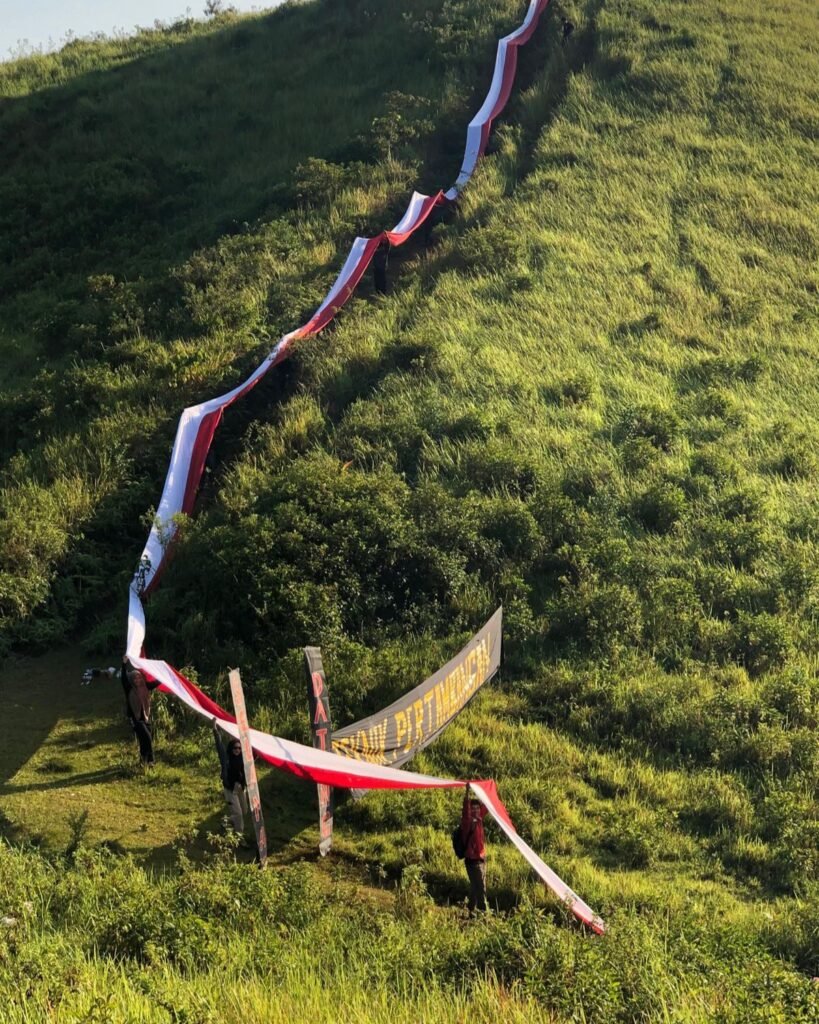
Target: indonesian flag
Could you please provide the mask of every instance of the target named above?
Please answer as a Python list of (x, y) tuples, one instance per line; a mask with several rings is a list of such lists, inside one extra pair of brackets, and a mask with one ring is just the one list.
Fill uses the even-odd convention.
[(506, 105), (514, 82), (518, 49), (530, 39), (549, 0), (530, 0), (526, 16), (519, 28), (499, 41), (492, 81), (484, 102), (468, 126), (464, 158), (455, 185), (445, 192), (439, 191), (432, 195), (413, 192), (404, 215), (393, 228), (370, 238), (356, 237), (344, 265), (322, 303), (307, 322), (282, 337), (247, 379), (227, 393), (184, 410), (180, 418), (156, 518), (141, 556), (133, 584), (140, 595), (147, 595), (158, 583), (168, 548), (176, 531), (174, 516), (192, 511), (212, 440), (225, 410), (255, 387), (268, 372), (286, 358), (297, 340), (316, 334), (332, 321), (352, 295), (380, 245), (402, 246), (426, 222), (436, 207), (453, 203), (471, 177), (486, 147), (492, 123)]
[[(275, 366), (288, 356), (296, 340), (319, 333), (349, 300), (380, 244), (402, 245), (421, 227), (436, 207), (454, 202), (472, 175), (486, 147), (492, 123), (505, 106), (511, 92), (517, 64), (517, 49), (530, 39), (549, 0), (531, 0), (521, 26), (499, 41), (492, 81), (487, 96), (468, 127), (464, 158), (456, 182), (448, 191), (425, 195), (414, 191), (405, 213), (393, 229), (369, 238), (357, 237), (337, 278), (321, 305), (305, 324), (285, 335), (246, 380), (225, 394), (184, 410), (180, 418), (157, 514), (129, 591), (127, 654), (164, 692), (171, 694), (204, 718), (216, 717), (228, 733), (239, 737), (233, 718), (166, 662), (144, 658), (145, 620), (143, 601), (158, 584), (176, 529), (174, 516), (192, 511), (212, 439), (226, 409), (249, 392)], [(274, 766), (317, 783), (341, 788), (378, 789), (456, 788), (465, 785), (463, 781), (444, 779), (351, 759), (252, 730), (251, 739), (255, 753)], [(470, 783), (475, 794), (536, 873), (577, 918), (600, 935), (604, 932), (604, 922), (547, 866), (517, 833), (491, 779)]]

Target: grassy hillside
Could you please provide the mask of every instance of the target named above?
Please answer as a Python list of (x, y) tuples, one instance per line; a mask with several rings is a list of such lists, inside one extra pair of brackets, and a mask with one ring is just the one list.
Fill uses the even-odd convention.
[[(819, 1019), (819, 765), (817, 433), (819, 330), (816, 7), (805, 0), (784, 0), (763, 8), (704, 0), (596, 0), (564, 8), (578, 28), (565, 48), (553, 13), (525, 56), (517, 98), (495, 137), (494, 152), (431, 248), (391, 261), (391, 295), (356, 299), (333, 330), (302, 346), (284, 374), (228, 416), (198, 511), (147, 614), (150, 652), (193, 667), (210, 692), (224, 692), (224, 667), (241, 663), (259, 726), (301, 738), (305, 729), (299, 647), (323, 645), (335, 718), (344, 723), (386, 702), (443, 661), (501, 600), (507, 615), (505, 672), (415, 765), (464, 777), (494, 776), (521, 832), (611, 925), (602, 941), (582, 934), (531, 880), (514, 851), (493, 836), (489, 880), (496, 915), (464, 925), (465, 878), (448, 845), (457, 800), (444, 794), (372, 795), (338, 811), (336, 854), (314, 864), (313, 794), (269, 774), (262, 780), (275, 868), (262, 877), (220, 842), (211, 737), (166, 703), (159, 712), (161, 765), (148, 777), (136, 769), (110, 690), (77, 691), (78, 651), (6, 662), (2, 808), (12, 845), (0, 852), (0, 909), (18, 920), (0, 934), (0, 977), (12, 1020), (337, 1020), (457, 1020), (807, 1022)], [(12, 64), (0, 116), (28, 124), (41, 104), (68, 105), (49, 144), (56, 168), (75, 158), (84, 101), (124, 106), (168, 80), (174, 121), (187, 121), (189, 59), (220, 83), (259, 75), (220, 108), (215, 129), (231, 141), (217, 153), (187, 124), (154, 139), (163, 158), (202, 165), (203, 178), (157, 189), (176, 211), (123, 223), (96, 252), (37, 223), (54, 278), (4, 269), (2, 331), (18, 361), (2, 395), (6, 464), (1, 605), (10, 647), (78, 638), (109, 655), (119, 649), (128, 571), (142, 544), (142, 512), (157, 498), (176, 411), (233, 379), (320, 297), (355, 229), (388, 223), (412, 181), (452, 178), (470, 105), (485, 86), (494, 36), (516, 22), (521, 4), (462, 1), (414, 7), (331, 3), (292, 7), (263, 19), (172, 31), (132, 42), (51, 58), (54, 68)], [(241, 118), (257, 114), (259, 88), (278, 95), (297, 38), (358, 60), (356, 107), (323, 132), (334, 91), (305, 75), (300, 110), (283, 93), (279, 119), (296, 119), (276, 176), (238, 156)], [(40, 159), (33, 141), (0, 166), (2, 187), (31, 178)], [(269, 77), (230, 42), (243, 34), (272, 57)], [(82, 204), (71, 182), (54, 201), (58, 221)], [(366, 58), (389, 41), (402, 40), (401, 62)], [(133, 160), (130, 132), (98, 151)], [(63, 309), (70, 325), (50, 335), (44, 323)], [(248, 189), (222, 187), (247, 172)]]
[(476, 95), (487, 87), (495, 37), (518, 16), (518, 4), (478, 2), (463, 7), (440, 3), (383, 3), (376, 10), (336, 3), (286, 5), (265, 17), (198, 25), (192, 22), (110, 45), (75, 42), (55, 56), (37, 57), (0, 67), (0, 134), (9, 141), (0, 157), (0, 443), (4, 466), (0, 507), (0, 635), (6, 642), (47, 643), (95, 623), (95, 613), (120, 597), (145, 529), (140, 517), (156, 499), (179, 409), (233, 382), (318, 303), (338, 270), (338, 258), (356, 232), (388, 221), (418, 178), (454, 179), (460, 163), (463, 127)]

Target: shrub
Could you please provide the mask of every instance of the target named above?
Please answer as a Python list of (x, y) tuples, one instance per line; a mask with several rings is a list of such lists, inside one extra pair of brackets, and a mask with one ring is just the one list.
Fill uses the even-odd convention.
[(653, 581), (644, 582), (641, 591), (646, 640), (654, 656), (668, 668), (680, 667), (685, 658), (691, 655), (693, 642), (696, 635), (697, 625), (702, 616), (702, 608), (692, 583), (685, 579), (669, 577)]
[(790, 480), (804, 479), (815, 477), (819, 468), (816, 452), (817, 443), (815, 437), (786, 431), (780, 431), (779, 446), (779, 452), (772, 464), (772, 470)]
[(768, 840), (774, 851), (773, 882), (778, 887), (792, 890), (806, 879), (815, 879), (819, 870), (819, 818), (815, 802), (809, 796), (796, 792), (787, 785), (771, 786), (760, 807), (759, 826), (762, 836)]
[(730, 426), (738, 426), (742, 421), (742, 413), (732, 393), (724, 388), (714, 387), (709, 387), (697, 397), (697, 407), (700, 415), (725, 420)]
[(596, 509), (604, 502), (611, 497), (614, 477), (614, 468), (607, 462), (602, 460), (591, 465), (583, 464), (570, 467), (566, 470), (561, 486), (562, 492), (576, 504), (588, 508), (594, 505)]
[(790, 727), (800, 727), (815, 728), (819, 727), (819, 681), (804, 669), (794, 668), (789, 670), (771, 674), (765, 681), (763, 691), (766, 704), (782, 716), (785, 724)]
[(758, 675), (782, 665), (792, 649), (793, 641), (791, 628), (787, 622), (780, 617), (765, 613), (753, 614), (739, 612), (736, 630), (737, 639), (735, 653), (737, 660), (746, 667), (751, 674)]
[(382, 159), (391, 160), (406, 152), (408, 146), (430, 135), (434, 126), (432, 120), (423, 114), (431, 107), (430, 101), (424, 98), (393, 91), (386, 96), (386, 112), (374, 118), (371, 124), (368, 139), (375, 154)]
[(643, 437), (631, 437), (623, 441), (620, 447), (620, 456), (627, 473), (638, 474), (649, 469), (657, 463), (659, 456), (659, 452), (650, 439)]
[(461, 241), (459, 250), (465, 261), (467, 266), (481, 273), (496, 273), (505, 271), (516, 266), (523, 260), (526, 245), (525, 236), (513, 226), (500, 222), (494, 222), (490, 225), (473, 228)]
[(324, 206), (336, 198), (342, 190), (350, 185), (358, 177), (360, 170), (356, 167), (352, 168), (315, 157), (310, 157), (303, 163), (298, 165), (294, 172), (292, 188), (294, 197), (300, 202), (317, 206)]
[(810, 730), (798, 730), (786, 729), (778, 724), (762, 723), (747, 739), (735, 759), (736, 766), (745, 765), (753, 767), (770, 777), (785, 778), (796, 776), (809, 779), (816, 774), (817, 754), (815, 739)]
[(693, 456), (691, 460), (691, 470), (693, 474), (705, 476), (709, 478), (719, 485), (735, 482), (739, 474), (739, 468), (735, 460), (719, 446), (706, 446), (699, 449)]
[(680, 819), (689, 826), (706, 835), (715, 835), (722, 830), (746, 834), (753, 825), (754, 809), (747, 791), (740, 779), (725, 775), (717, 775), (709, 772), (696, 778), (686, 792), (680, 811)]
[(615, 856), (622, 867), (636, 869), (646, 868), (656, 860), (662, 849), (662, 839), (657, 830), (657, 823), (634, 804), (623, 801), (615, 801), (604, 816), (604, 829), (601, 845)]
[(616, 657), (639, 643), (643, 625), (641, 608), (635, 593), (623, 585), (601, 583), (597, 580), (587, 579), (575, 588), (566, 588), (551, 631), (554, 638), (568, 641), (577, 649), (585, 653)]
[(521, 501), (510, 497), (498, 496), (482, 503), (480, 507), (481, 531), (484, 536), (498, 545), (499, 550), (505, 558), (518, 564), (526, 565), (538, 557), (541, 544), (541, 536), (537, 523), (528, 506)]
[(724, 664), (730, 657), (734, 649), (735, 635), (733, 624), (725, 619), (716, 619), (709, 617), (704, 617), (697, 622), (695, 644), (695, 652), (703, 661)]
[(815, 883), (809, 883), (800, 888), (798, 901), (781, 902), (776, 905), (775, 912), (763, 926), (763, 936), (774, 954), (791, 960), (806, 976), (813, 977), (819, 975), (819, 889)]
[(529, 497), (534, 493), (541, 477), (541, 470), (537, 461), (529, 454), (523, 451), (508, 438), (493, 437), (482, 443), (470, 442), (464, 446), (464, 473), (472, 488), (485, 491), (502, 491), (521, 498)]
[(616, 435), (621, 443), (644, 437), (653, 447), (664, 452), (670, 452), (680, 433), (680, 422), (676, 413), (662, 406), (645, 404), (632, 407), (623, 415)]
[(752, 489), (734, 488), (721, 496), (718, 502), (718, 514), (704, 517), (696, 523), (695, 530), (705, 558), (747, 569), (752, 567), (770, 541), (770, 530), (766, 502)]
[(667, 480), (651, 487), (635, 500), (634, 509), (637, 519), (646, 530), (662, 534), (668, 533), (684, 515), (687, 505), (685, 494), (679, 486)]
[(415, 921), (419, 918), (429, 913), (434, 905), (427, 890), (423, 877), (423, 873), (419, 865), (413, 864), (404, 867), (400, 878), (396, 900), (396, 911), (400, 916), (409, 921)]
[(561, 381), (552, 387), (544, 389), (544, 397), (548, 400), (557, 401), (573, 405), (580, 405), (588, 403), (592, 398), (596, 389), (596, 383), (591, 374), (581, 371)]

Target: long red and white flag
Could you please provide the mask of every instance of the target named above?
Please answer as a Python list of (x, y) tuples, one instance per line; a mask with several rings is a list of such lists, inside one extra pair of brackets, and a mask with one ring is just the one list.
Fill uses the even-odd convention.
[(213, 437), (225, 410), (251, 390), (275, 366), (287, 357), (295, 341), (319, 332), (331, 321), (350, 298), (381, 244), (402, 245), (422, 226), (435, 208), (453, 202), (470, 179), (480, 158), (485, 151), (492, 123), (507, 104), (515, 76), (518, 49), (530, 39), (550, 0), (530, 0), (526, 16), (519, 28), (499, 41), (492, 81), (484, 102), (468, 126), (464, 158), (455, 184), (446, 192), (440, 191), (431, 196), (414, 192), (403, 216), (394, 227), (371, 238), (359, 237), (355, 239), (341, 271), (321, 305), (307, 322), (284, 336), (246, 380), (225, 394), (184, 410), (179, 421), (163, 490), (154, 522), (134, 576), (129, 613), (128, 652), (143, 648), (145, 627), (142, 599), (158, 584), (169, 546), (177, 529), (174, 516), (192, 511)]
[[(239, 737), (234, 718), (165, 661), (143, 658), (146, 629), (143, 601), (157, 585), (177, 529), (174, 516), (192, 511), (212, 440), (226, 409), (249, 392), (275, 366), (286, 358), (296, 340), (319, 333), (349, 300), (380, 244), (402, 245), (421, 227), (436, 207), (454, 202), (471, 177), (486, 148), (491, 126), (509, 99), (516, 71), (518, 48), (529, 40), (550, 0), (530, 0), (526, 16), (519, 28), (499, 41), (492, 81), (485, 100), (468, 126), (464, 158), (456, 182), (451, 188), (428, 196), (414, 191), (406, 211), (394, 228), (371, 238), (357, 237), (337, 278), (321, 305), (306, 323), (282, 337), (252, 374), (229, 392), (184, 410), (178, 424), (166, 478), (156, 516), (130, 587), (126, 654), (166, 693), (174, 696), (204, 718), (217, 717), (230, 734)], [(445, 779), (350, 759), (250, 729), (252, 745), (257, 755), (276, 767), (319, 784), (352, 789), (404, 789), (461, 787), (465, 781)], [(503, 831), (543, 881), (579, 920), (601, 935), (605, 929), (603, 922), (518, 835), (492, 781), (471, 782), (472, 790)]]

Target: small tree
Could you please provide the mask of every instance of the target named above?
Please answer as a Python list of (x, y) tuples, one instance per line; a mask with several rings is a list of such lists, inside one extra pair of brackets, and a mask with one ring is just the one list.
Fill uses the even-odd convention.
[(424, 117), (422, 112), (430, 107), (430, 101), (425, 98), (394, 91), (387, 94), (385, 114), (373, 119), (370, 130), (370, 137), (376, 151), (381, 158), (392, 159), (400, 148), (412, 143), (431, 132), (433, 128), (433, 122), (428, 118)]

